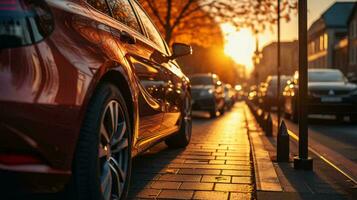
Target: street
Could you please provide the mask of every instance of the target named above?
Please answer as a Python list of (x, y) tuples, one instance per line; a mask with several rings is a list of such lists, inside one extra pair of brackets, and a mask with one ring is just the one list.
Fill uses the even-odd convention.
[(133, 165), (133, 175), (129, 197), (134, 198), (150, 198), (197, 199), (251, 199), (254, 189), (253, 182), (252, 164), (250, 154), (250, 147), (247, 132), (244, 110), (244, 103), (237, 103), (233, 109), (216, 119), (210, 119), (207, 113), (194, 113), (193, 133), (191, 142), (186, 149), (174, 150), (168, 149), (164, 143), (160, 143), (153, 148), (142, 155), (135, 158)]
[[(320, 118), (315, 117), (309, 119), (309, 147), (313, 149), (318, 153), (323, 156), (335, 165), (337, 166), (345, 172), (356, 179), (357, 175), (356, 170), (354, 170), (357, 166), (357, 125), (351, 123), (347, 121), (339, 122), (333, 119), (319, 116)], [(294, 123), (289, 120), (285, 119), (286, 124), (289, 130), (298, 135), (298, 124)], [(274, 114), (273, 118), (276, 124), (276, 114)]]

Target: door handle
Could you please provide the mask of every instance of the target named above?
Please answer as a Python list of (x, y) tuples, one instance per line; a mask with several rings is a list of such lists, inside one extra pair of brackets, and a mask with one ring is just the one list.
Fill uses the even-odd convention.
[(120, 40), (123, 42), (130, 44), (135, 44), (136, 42), (136, 38), (132, 35), (129, 33), (125, 31), (121, 31), (120, 34)]

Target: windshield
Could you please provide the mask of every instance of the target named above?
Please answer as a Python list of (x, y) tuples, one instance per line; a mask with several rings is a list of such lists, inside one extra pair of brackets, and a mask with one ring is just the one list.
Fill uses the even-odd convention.
[(308, 81), (311, 82), (344, 82), (344, 78), (343, 74), (339, 71), (309, 71), (308, 76)]
[(211, 77), (209, 76), (199, 76), (195, 77), (191, 77), (190, 80), (192, 85), (213, 85), (213, 82)]

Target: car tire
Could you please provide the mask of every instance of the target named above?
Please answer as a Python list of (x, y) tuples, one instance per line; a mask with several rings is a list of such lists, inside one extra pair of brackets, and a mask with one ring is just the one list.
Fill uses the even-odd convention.
[(188, 95), (185, 99), (183, 109), (181, 112), (181, 118), (180, 127), (179, 131), (174, 134), (167, 139), (166, 138), (165, 142), (169, 148), (182, 148), (186, 147), (189, 143), (191, 139), (192, 129), (192, 108), (191, 101), (189, 96)]
[(71, 182), (69, 185), (69, 199), (82, 200), (89, 200), (126, 199), (129, 187), (129, 183), (131, 175), (131, 124), (129, 118), (128, 110), (124, 99), (120, 91), (113, 84), (106, 83), (99, 85), (89, 103), (80, 132), (73, 163), (73, 173)]

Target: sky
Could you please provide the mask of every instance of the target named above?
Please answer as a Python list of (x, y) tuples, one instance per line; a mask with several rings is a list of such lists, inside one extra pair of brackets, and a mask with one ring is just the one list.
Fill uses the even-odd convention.
[[(226, 42), (225, 49), (225, 53), (233, 58), (233, 60), (237, 63), (245, 65), (247, 67), (248, 71), (253, 69), (252, 56), (255, 50), (256, 43), (254, 37), (248, 29), (241, 29), (237, 32), (231, 25), (225, 24), (221, 26), (223, 31), (225, 35)], [(334, 2), (349, 1), (357, 1), (355, 0), (308, 0), (308, 25), (310, 26), (314, 21), (320, 17), (323, 12), (331, 6)], [(298, 33), (298, 18), (297, 14), (292, 16), (291, 21), (287, 23), (282, 20), (281, 27), (281, 39), (284, 41), (289, 41), (297, 39)], [(272, 42), (276, 40), (276, 31), (272, 32), (268, 30), (259, 36), (259, 45), (260, 49)]]

